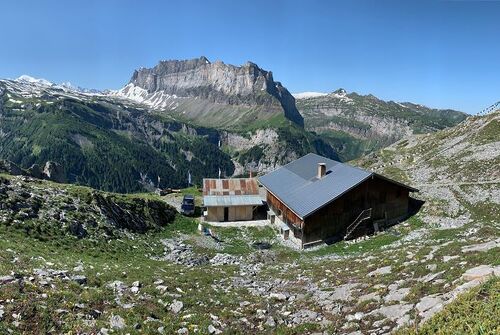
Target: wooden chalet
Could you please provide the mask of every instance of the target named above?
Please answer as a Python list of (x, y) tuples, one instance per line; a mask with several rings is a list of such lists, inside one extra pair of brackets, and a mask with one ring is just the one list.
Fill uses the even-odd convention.
[(353, 237), (379, 230), (407, 217), (409, 205), (409, 193), (419, 191), (414, 188), (395, 181), (378, 174), (325, 158), (315, 154), (308, 154), (258, 179), (267, 191), (267, 202), (271, 211), (277, 218), (276, 222), (279, 226), (284, 238), (293, 240), (303, 248), (315, 244), (326, 241)]

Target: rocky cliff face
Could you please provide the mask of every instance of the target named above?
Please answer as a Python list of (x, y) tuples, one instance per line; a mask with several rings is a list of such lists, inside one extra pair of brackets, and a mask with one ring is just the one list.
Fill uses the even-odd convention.
[[(175, 110), (189, 98), (203, 99), (207, 104), (204, 108), (208, 110), (213, 108), (224, 110), (224, 105), (265, 109), (268, 114), (282, 113), (285, 117), (299, 125), (303, 126), (303, 120), (295, 105), (295, 99), (281, 83), (274, 81), (272, 72), (263, 70), (253, 63), (249, 62), (241, 66), (230, 65), (219, 61), (212, 63), (204, 56), (197, 59), (185, 60), (174, 60), (162, 61), (153, 68), (142, 68), (135, 71), (128, 85), (118, 92), (119, 95), (141, 101), (157, 108)], [(199, 120), (204, 112), (200, 110), (195, 117)], [(246, 113), (243, 109), (239, 113)]]
[(406, 136), (417, 134), (432, 132), (456, 125), (465, 118), (466, 114), (452, 110), (442, 110), (429, 108), (421, 105), (406, 102), (402, 103), (381, 100), (372, 95), (360, 95), (356, 93), (347, 93), (343, 88), (329, 94), (323, 95), (313, 94), (297, 95), (297, 105), (304, 118), (306, 129), (319, 133), (335, 142), (341, 141), (347, 148), (341, 146), (337, 148), (344, 159), (352, 159), (379, 148), (389, 145)]

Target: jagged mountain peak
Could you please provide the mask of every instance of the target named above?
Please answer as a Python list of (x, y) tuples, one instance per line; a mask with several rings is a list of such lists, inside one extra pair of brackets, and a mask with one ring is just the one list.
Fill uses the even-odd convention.
[[(249, 122), (268, 119), (279, 114), (303, 127), (303, 120), (295, 105), (295, 99), (281, 83), (274, 81), (272, 72), (263, 69), (253, 62), (248, 62), (240, 66), (226, 64), (221, 61), (210, 62), (205, 56), (199, 58), (184, 60), (171, 60), (161, 61), (155, 66), (151, 68), (142, 68), (135, 70), (129, 83), (115, 94), (138, 101), (156, 109), (173, 111), (181, 113), (186, 117), (204, 124), (209, 123), (227, 111), (230, 111), (229, 118)], [(182, 107), (191, 99), (196, 99), (196, 107), (191, 106)], [(253, 115), (244, 115), (249, 113)]]

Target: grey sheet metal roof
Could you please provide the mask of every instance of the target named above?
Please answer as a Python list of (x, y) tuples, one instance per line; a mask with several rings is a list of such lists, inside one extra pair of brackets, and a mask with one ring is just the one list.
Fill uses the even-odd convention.
[(222, 207), (239, 206), (262, 205), (263, 201), (259, 195), (220, 195), (222, 196), (214, 195), (207, 195), (203, 197), (204, 207), (215, 207), (224, 206)]
[[(258, 178), (260, 183), (269, 191), (277, 197), (289, 208), (302, 219), (335, 199), (347, 191), (374, 175), (373, 173), (311, 153), (304, 156), (272, 172)], [(317, 169), (319, 163), (326, 163), (326, 175), (320, 179), (317, 178)], [(402, 184), (401, 185), (415, 191), (415, 189)]]

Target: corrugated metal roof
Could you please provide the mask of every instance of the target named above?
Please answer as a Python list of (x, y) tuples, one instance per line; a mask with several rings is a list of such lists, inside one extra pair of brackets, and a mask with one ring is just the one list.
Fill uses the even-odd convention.
[(217, 195), (221, 196), (236, 195), (259, 195), (259, 189), (257, 181), (255, 178), (236, 178), (232, 179), (203, 179), (203, 196), (213, 196)]
[(263, 200), (260, 196), (256, 195), (224, 195), (220, 196), (214, 195), (208, 195), (203, 197), (204, 206), (209, 207), (216, 207), (223, 206), (223, 207), (251, 205), (262, 205)]
[[(259, 178), (260, 183), (300, 217), (304, 218), (370, 177), (374, 173), (310, 153), (270, 173)], [(317, 171), (319, 162), (326, 164), (326, 175), (320, 179), (317, 178)], [(402, 184), (401, 185), (415, 191), (415, 189)]]

